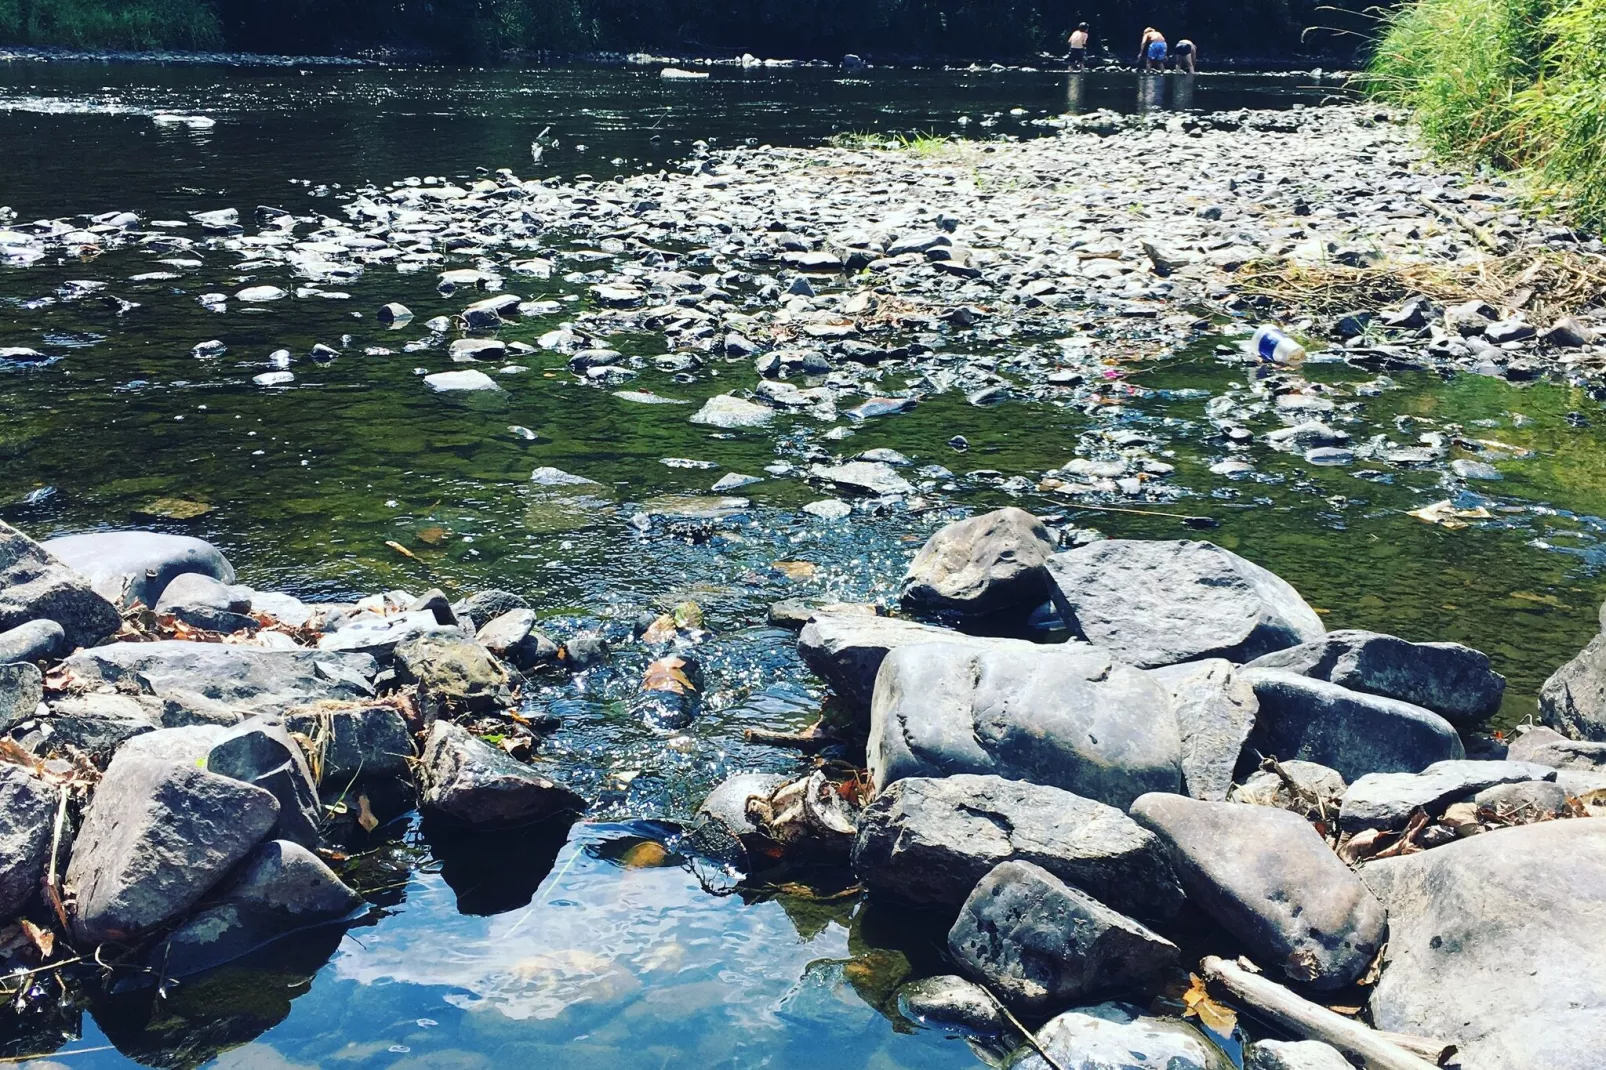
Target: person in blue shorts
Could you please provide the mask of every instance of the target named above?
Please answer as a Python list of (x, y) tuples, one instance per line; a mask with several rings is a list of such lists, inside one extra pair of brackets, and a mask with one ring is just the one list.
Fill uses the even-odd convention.
[(1145, 29), (1139, 50), (1138, 63), (1141, 70), (1146, 71), (1153, 69), (1164, 70), (1168, 52), (1166, 38), (1157, 30), (1151, 27)]

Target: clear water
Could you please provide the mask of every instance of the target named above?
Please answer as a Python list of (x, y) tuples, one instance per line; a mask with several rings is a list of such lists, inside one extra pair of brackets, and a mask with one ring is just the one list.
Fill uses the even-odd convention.
[[(1395, 472), (1383, 483), (1257, 451), (1260, 479), (1237, 483), (1208, 474), (1220, 451), (1205, 439), (1204, 400), (1246, 375), (1203, 345), (1130, 373), (1118, 416), (1040, 402), (978, 410), (953, 393), (862, 428), (840, 451), (888, 447), (960, 474), (938, 509), (822, 523), (796, 511), (822, 495), (797, 480), (771, 479), (743, 490), (755, 508), (708, 541), (639, 534), (628, 522), (641, 504), (663, 494), (703, 492), (724, 472), (755, 473), (820, 441), (821, 425), (782, 416), (767, 430), (714, 434), (685, 420), (705, 397), (754, 384), (747, 361), (685, 385), (649, 368), (631, 384), (689, 404), (643, 406), (573, 381), (558, 355), (536, 354), (500, 401), (465, 403), (427, 394), (413, 369), (440, 370), (440, 353), (362, 356), (423, 333), (384, 331), (373, 310), (400, 299), (422, 320), (463, 306), (434, 292), (434, 275), (369, 271), (343, 301), (289, 298), (255, 314), (206, 312), (195, 295), (284, 279), (277, 268), (243, 274), (230, 253), (201, 251), (206, 266), (175, 281), (131, 282), (156, 256), (122, 251), (91, 261), (0, 269), (0, 345), (30, 345), (62, 357), (46, 367), (0, 371), (0, 516), (42, 537), (134, 522), (203, 536), (223, 546), (249, 584), (329, 600), (384, 589), (511, 587), (533, 599), (558, 635), (593, 626), (623, 635), (640, 612), (698, 600), (715, 635), (700, 651), (710, 685), (702, 717), (674, 734), (642, 725), (626, 703), (647, 657), (627, 649), (608, 667), (530, 697), (565, 725), (543, 748), (544, 766), (596, 801), (594, 819), (568, 836), (468, 841), (412, 824), (387, 829), (349, 874), (382, 908), (365, 926), (297, 941), (261, 962), (152, 998), (111, 999), (75, 986), (60, 1013), (0, 1018), (0, 1055), (80, 1050), (64, 1066), (475, 1067), (545, 1063), (563, 1067), (971, 1067), (968, 1045), (898, 1019), (890, 995), (901, 978), (938, 969), (942, 929), (850, 896), (821, 902), (779, 888), (712, 897), (672, 855), (631, 849), (668, 833), (644, 820), (685, 818), (708, 788), (734, 769), (799, 770), (796, 755), (742, 743), (743, 727), (800, 728), (816, 716), (823, 690), (797, 664), (791, 634), (764, 626), (768, 604), (785, 597), (888, 599), (914, 547), (957, 511), (1012, 502), (1123, 536), (1193, 537), (1171, 519), (1077, 512), (1048, 493), (1009, 494), (978, 468), (1035, 478), (1071, 458), (1082, 433), (1128, 427), (1156, 435), (1175, 456), (1176, 511), (1218, 519), (1210, 537), (1289, 578), (1332, 625), (1467, 642), (1487, 651), (1513, 682), (1500, 725), (1528, 714), (1542, 679), (1597, 631), (1606, 507), (1606, 429), (1595, 401), (1567, 385), (1397, 373), (1397, 389), (1364, 400), (1358, 440), (1410, 414), (1535, 451), (1480, 488), (1495, 519), (1452, 531), (1404, 515), (1450, 494), (1437, 472)], [(27, 219), (132, 208), (151, 219), (261, 203), (334, 211), (316, 188), (507, 166), (529, 176), (528, 140), (549, 124), (562, 144), (545, 162), (551, 174), (604, 174), (673, 162), (693, 139), (808, 144), (845, 129), (1039, 135), (1022, 121), (1067, 106), (1063, 74), (931, 72), (718, 72), (707, 85), (677, 85), (636, 71), (293, 71), (19, 64), (0, 72), (1, 199)], [(1321, 92), (1291, 80), (1199, 77), (1193, 104), (1205, 108), (1292, 103)], [(298, 359), (295, 387), (268, 391), (250, 384), (275, 348), (302, 354), (319, 341), (344, 350), (325, 367)], [(602, 481), (596, 500), (577, 504), (531, 485), (530, 470), (548, 464)], [(1140, 106), (1135, 79), (1088, 75), (1081, 106)], [(156, 498), (182, 498), (211, 508), (194, 522), (142, 520)], [(206, 132), (153, 126), (155, 110), (206, 112), (219, 122)], [(64, 284), (85, 278), (141, 306), (121, 316)], [(1374, 378), (1344, 365), (1309, 364), (1309, 377), (1344, 385)], [(565, 314), (508, 327), (504, 340), (532, 340)], [(513, 282), (521, 296), (568, 296), (565, 284)], [(190, 348), (216, 337), (228, 354), (199, 361)], [(665, 457), (712, 461), (714, 470), (666, 467)], [(661, 341), (640, 336), (622, 348), (661, 353)], [(964, 455), (946, 445), (957, 431), (972, 443)]]

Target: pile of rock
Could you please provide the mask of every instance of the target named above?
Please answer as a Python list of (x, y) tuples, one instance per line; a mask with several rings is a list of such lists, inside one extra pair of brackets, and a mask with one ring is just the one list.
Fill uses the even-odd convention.
[[(1370, 1010), (1379, 1028), (1459, 1043), (1469, 1066), (1494, 1068), (1586, 1067), (1606, 1039), (1606, 822), (1573, 819), (1590, 813), (1557, 779), (1565, 772), (1606, 768), (1588, 744), (1540, 728), (1517, 741), (1508, 760), (1467, 760), (1461, 736), (1499, 708), (1506, 683), (1483, 654), (1454, 643), (1419, 643), (1364, 631), (1331, 631), (1286, 581), (1210, 542), (1099, 541), (1062, 553), (1034, 516), (1009, 508), (939, 530), (914, 560), (904, 586), (905, 605), (965, 626), (1053, 611), (1072, 635), (1064, 645), (1045, 645), (860, 614), (818, 612), (802, 630), (798, 650), (866, 730), (873, 797), (859, 819), (851, 864), (876, 894), (949, 912), (948, 950), (959, 975), (920, 982), (903, 1004), (916, 1017), (972, 1032), (1006, 1032), (993, 997), (1022, 1015), (1053, 1018), (1035, 1038), (1061, 1065), (1223, 1068), (1226, 1059), (1191, 1027), (1095, 1000), (1152, 995), (1184, 960), (1178, 944), (1206, 916), (1269, 976), (1314, 992), (1369, 982), (1382, 963)], [(1348, 1066), (1330, 1047), (1269, 1045), (1250, 1052), (1249, 1065)], [(1018, 1066), (1044, 1062), (1024, 1048)]]
[(498, 716), (514, 704), (521, 673), (556, 664), (568, 653), (536, 630), (534, 614), (519, 596), (493, 590), (454, 604), (439, 590), (417, 597), (394, 591), (349, 605), (305, 605), (293, 597), (242, 587), (225, 555), (199, 539), (148, 532), (98, 532), (39, 543), (0, 523), (0, 791), (0, 924), (24, 914), (66, 926), (63, 934), (85, 951), (108, 942), (139, 949), (158, 976), (180, 977), (225, 963), (293, 930), (350, 919), (364, 902), (319, 856), (417, 807), (437, 821), (474, 826), (513, 825), (584, 812), (586, 802), (455, 722)]

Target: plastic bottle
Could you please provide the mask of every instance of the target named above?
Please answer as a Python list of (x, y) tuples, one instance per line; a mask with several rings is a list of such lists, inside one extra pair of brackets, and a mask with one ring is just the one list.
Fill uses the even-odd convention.
[(1256, 331), (1251, 342), (1251, 351), (1267, 362), (1286, 364), (1301, 362), (1306, 356), (1306, 350), (1302, 345), (1276, 327), (1269, 325), (1263, 325)]

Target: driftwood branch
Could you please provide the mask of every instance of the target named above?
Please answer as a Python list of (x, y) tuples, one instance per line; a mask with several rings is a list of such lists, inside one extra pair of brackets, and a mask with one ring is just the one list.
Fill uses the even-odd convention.
[(1347, 1055), (1359, 1058), (1365, 1070), (1434, 1070), (1446, 1051), (1453, 1053), (1455, 1047), (1410, 1037), (1412, 1049), (1438, 1051), (1435, 1061), (1424, 1058), (1393, 1035), (1379, 1032), (1300, 997), (1282, 985), (1249, 971), (1234, 963), (1212, 956), (1204, 959), (1200, 966), (1203, 977), (1256, 1016), (1278, 1026), (1293, 1035), (1326, 1043)]
[(809, 754), (837, 744), (843, 741), (822, 730), (821, 724), (818, 722), (801, 732), (780, 732), (762, 729), (751, 728), (744, 730), (744, 740), (750, 744), (763, 745), (795, 749)]

